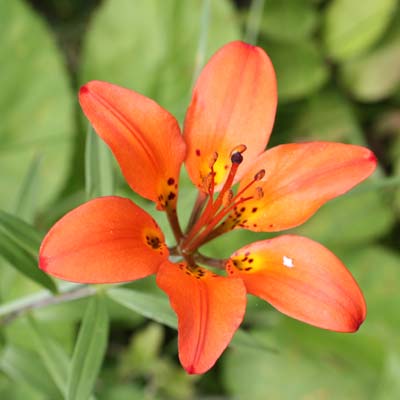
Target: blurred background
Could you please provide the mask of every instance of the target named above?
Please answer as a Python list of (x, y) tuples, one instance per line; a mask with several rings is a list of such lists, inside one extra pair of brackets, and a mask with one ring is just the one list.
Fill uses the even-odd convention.
[[(84, 399), (93, 391), (92, 400), (159, 399), (356, 399), (391, 400), (400, 398), (400, 224), (400, 0), (86, 0), (0, 0), (0, 390), (1, 400)], [(165, 298), (156, 288), (152, 278), (117, 288), (99, 288), (56, 283), (37, 269), (37, 252), (42, 237), (56, 220), (89, 197), (113, 193), (132, 198), (154, 215), (162, 227), (166, 226), (163, 216), (129, 190), (110, 155), (89, 129), (76, 101), (78, 86), (93, 78), (129, 87), (156, 100), (182, 122), (195, 75), (213, 52), (235, 38), (261, 45), (270, 56), (277, 71), (280, 104), (270, 145), (307, 140), (330, 140), (369, 146), (376, 153), (380, 165), (375, 175), (348, 194), (329, 203), (295, 232), (319, 241), (340, 256), (360, 284), (368, 304), (368, 318), (356, 334), (338, 334), (310, 327), (285, 317), (260, 300), (249, 298), (248, 312), (241, 331), (213, 369), (203, 376), (187, 376), (177, 361), (176, 323)], [(210, 244), (205, 251), (211, 256), (224, 257), (243, 245), (268, 235), (237, 231)], [(186, 219), (195, 195), (183, 171), (180, 199), (180, 217)]]

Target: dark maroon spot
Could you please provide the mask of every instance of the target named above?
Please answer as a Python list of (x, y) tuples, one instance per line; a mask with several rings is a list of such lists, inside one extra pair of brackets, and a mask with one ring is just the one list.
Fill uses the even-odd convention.
[(176, 197), (175, 193), (171, 192), (170, 192), (168, 196), (168, 200), (172, 200)]
[(241, 211), (242, 213), (245, 211), (245, 207), (243, 207), (240, 209), (240, 213)]
[(252, 213), (255, 213), (256, 212), (258, 208), (257, 207), (253, 207), (255, 208), (252, 208)]
[(197, 156), (200, 156), (201, 154), (200, 150), (198, 149), (197, 148), (195, 152)]
[(170, 186), (172, 186), (175, 182), (174, 178), (170, 177), (167, 181), (167, 184)]
[(225, 165), (224, 168), (226, 170), (230, 167), (227, 165)]
[(248, 261), (248, 263), (251, 263), (255, 260), (251, 258), (250, 258)]

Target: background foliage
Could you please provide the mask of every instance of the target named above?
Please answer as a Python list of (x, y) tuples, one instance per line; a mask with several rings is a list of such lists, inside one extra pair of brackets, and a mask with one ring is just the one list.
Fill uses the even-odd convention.
[[(288, 399), (359, 399), (390, 400), (400, 397), (400, 252), (400, 2), (396, 0), (257, 0), (251, 1), (207, 0), (87, 0), (4, 0), (0, 2), (0, 232), (0, 399), (90, 399), (109, 400), (215, 398)], [(295, 230), (328, 246), (345, 261), (365, 293), (369, 310), (368, 318), (357, 334), (345, 335), (318, 330), (282, 316), (261, 301), (249, 297), (249, 310), (243, 328), (213, 370), (202, 376), (188, 377), (177, 363), (176, 321), (165, 297), (156, 290), (153, 278), (118, 287), (86, 286), (54, 281), (37, 269), (37, 251), (45, 231), (66, 212), (94, 195), (116, 193), (133, 198), (157, 217), (165, 225), (150, 205), (128, 190), (107, 150), (87, 126), (77, 104), (76, 93), (79, 85), (90, 79), (101, 79), (127, 86), (157, 100), (182, 122), (194, 77), (205, 60), (222, 44), (239, 38), (258, 43), (269, 53), (277, 71), (279, 90), (279, 109), (271, 144), (320, 139), (367, 145), (373, 149), (381, 162), (378, 172), (371, 179), (347, 195), (324, 206), (309, 222)], [(261, 235), (237, 231), (207, 247), (208, 254), (221, 257)], [(186, 176), (182, 178), (180, 213), (184, 219), (193, 196)]]

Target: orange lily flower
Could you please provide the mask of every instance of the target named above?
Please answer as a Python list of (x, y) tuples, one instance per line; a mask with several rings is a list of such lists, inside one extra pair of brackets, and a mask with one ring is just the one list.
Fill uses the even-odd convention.
[[(130, 187), (144, 197), (154, 202), (159, 210), (166, 212), (176, 240), (176, 246), (168, 248), (161, 230), (152, 217), (128, 199), (112, 196), (94, 199), (70, 212), (54, 225), (43, 241), (40, 251), (39, 264), (42, 269), (58, 278), (83, 283), (112, 283), (130, 281), (154, 274), (158, 285), (169, 297), (171, 305), (178, 317), (178, 346), (181, 363), (188, 373), (203, 373), (210, 369), (227, 346), (243, 319), (247, 293), (260, 297), (285, 314), (315, 326), (336, 331), (355, 332), (366, 317), (366, 305), (358, 285), (340, 260), (320, 244), (301, 236), (287, 235), (254, 243), (237, 250), (228, 260), (211, 259), (201, 254), (199, 248), (209, 240), (235, 229), (269, 232), (284, 230), (297, 226), (307, 220), (327, 201), (346, 192), (369, 176), (376, 168), (376, 158), (368, 148), (346, 144), (323, 142), (284, 144), (265, 151), (273, 125), (277, 103), (277, 90), (275, 74), (270, 59), (261, 48), (236, 41), (226, 45), (213, 56), (198, 78), (184, 124), (183, 135), (175, 118), (153, 101), (135, 92), (106, 82), (92, 81), (81, 88), (79, 98), (82, 109), (98, 134), (110, 147)], [(183, 163), (199, 193), (187, 228), (183, 233), (176, 210), (180, 168)], [(226, 272), (225, 276), (209, 271), (205, 266), (218, 267)], [(178, 263), (169, 261), (169, 255), (180, 256), (182, 261)]]

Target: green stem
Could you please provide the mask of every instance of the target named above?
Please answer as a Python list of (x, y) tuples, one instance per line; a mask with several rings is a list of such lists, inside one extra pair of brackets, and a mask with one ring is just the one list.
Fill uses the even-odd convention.
[(98, 292), (99, 287), (79, 284), (68, 284), (61, 288), (60, 289), (61, 294), (54, 296), (47, 291), (42, 291), (10, 303), (3, 304), (0, 308), (0, 318), (1, 316), (0, 325), (8, 324), (21, 315), (27, 313), (28, 311), (56, 304), (90, 296)]

